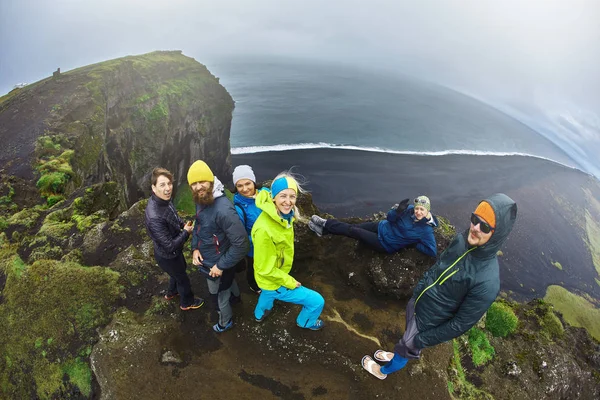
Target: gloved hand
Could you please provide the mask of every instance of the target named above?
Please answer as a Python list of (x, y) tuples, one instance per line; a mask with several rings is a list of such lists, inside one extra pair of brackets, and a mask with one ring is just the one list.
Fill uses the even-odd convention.
[(402, 212), (406, 210), (410, 201), (407, 197), (406, 199), (402, 200), (399, 205), (397, 209), (397, 212)]

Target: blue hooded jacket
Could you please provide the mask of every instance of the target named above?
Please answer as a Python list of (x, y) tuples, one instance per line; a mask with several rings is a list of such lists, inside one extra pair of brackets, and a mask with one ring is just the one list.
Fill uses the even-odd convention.
[[(233, 202), (237, 213), (244, 226), (247, 233), (250, 245), (249, 251), (247, 255), (250, 257), (254, 257), (254, 247), (252, 242), (251, 233), (252, 229), (257, 218), (261, 213), (263, 211), (256, 206), (254, 198), (247, 198), (238, 193), (236, 193), (233, 198)], [(259, 190), (266, 190), (263, 188)]]
[(409, 245), (416, 244), (416, 249), (427, 255), (434, 257), (437, 255), (437, 246), (433, 231), (433, 228), (438, 225), (438, 220), (434, 215), (429, 222), (425, 217), (417, 221), (414, 215), (414, 205), (409, 205), (405, 210), (399, 213), (394, 208), (388, 212), (386, 220), (379, 221), (378, 230), (378, 237), (379, 241), (388, 253), (393, 253)]

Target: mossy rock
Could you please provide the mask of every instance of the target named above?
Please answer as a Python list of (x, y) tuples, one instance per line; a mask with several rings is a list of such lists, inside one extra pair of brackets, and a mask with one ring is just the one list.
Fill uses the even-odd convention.
[(96, 336), (96, 328), (108, 322), (113, 307), (122, 293), (118, 282), (119, 274), (106, 268), (98, 267), (83, 267), (75, 263), (52, 261), (35, 262), (30, 266), (21, 267), (20, 271), (9, 267), (17, 258), (13, 255), (10, 261), (3, 261), (3, 267), (6, 272), (6, 283), (3, 292), (3, 302), (0, 306), (0, 350), (3, 355), (3, 362), (9, 363), (9, 368), (0, 369), (0, 380), (3, 392), (9, 398), (27, 398), (38, 397), (42, 399), (59, 398), (66, 388), (64, 378), (65, 372), (73, 384), (77, 385), (82, 393), (89, 393), (91, 375), (82, 367), (79, 349), (86, 349)]
[(514, 311), (509, 304), (503, 301), (497, 301), (492, 304), (487, 312), (485, 327), (489, 331), (495, 336), (505, 337), (516, 331), (519, 321)]
[(115, 218), (122, 209), (123, 206), (120, 200), (122, 196), (119, 186), (116, 182), (107, 182), (105, 183), (97, 184), (87, 188), (84, 192), (84, 196), (75, 199), (73, 203), (75, 208), (74, 212), (77, 214), (87, 216), (92, 214), (100, 210), (104, 210), (108, 215), (109, 218)]
[(26, 208), (11, 216), (8, 220), (8, 225), (20, 225), (29, 228), (33, 227), (39, 218), (40, 218), (41, 214), (40, 210), (33, 208)]
[(129, 247), (117, 255), (116, 259), (110, 264), (110, 268), (120, 273), (123, 280), (130, 286), (138, 286), (144, 281), (155, 275), (159, 275), (163, 272), (153, 264), (152, 260), (146, 252), (143, 245), (141, 252), (136, 245), (130, 245)]

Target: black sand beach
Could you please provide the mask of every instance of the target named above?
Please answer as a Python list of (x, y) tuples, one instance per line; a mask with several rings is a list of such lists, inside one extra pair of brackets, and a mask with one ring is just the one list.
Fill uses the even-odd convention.
[[(292, 166), (308, 180), (307, 188), (312, 192), (314, 201), (321, 210), (339, 217), (365, 216), (387, 208), (405, 198), (413, 198), (420, 194), (427, 194), (432, 202), (432, 212), (446, 217), (461, 231), (468, 227), (469, 216), (480, 200), (496, 192), (506, 193), (518, 203), (519, 215), (515, 228), (504, 247), (501, 262), (502, 291), (513, 291), (516, 298), (527, 299), (543, 296), (548, 285), (558, 284), (570, 290), (586, 292), (596, 298), (600, 298), (600, 287), (593, 281), (597, 276), (589, 249), (585, 226), (586, 208), (598, 222), (600, 217), (590, 205), (589, 196), (600, 199), (600, 185), (597, 179), (579, 171), (546, 160), (521, 156), (486, 156), (464, 155), (430, 156), (402, 155), (350, 150), (326, 149), (314, 149), (232, 155), (232, 165), (249, 164), (254, 168), (258, 180), (272, 179), (276, 174)], [(563, 269), (553, 266), (558, 261)]]

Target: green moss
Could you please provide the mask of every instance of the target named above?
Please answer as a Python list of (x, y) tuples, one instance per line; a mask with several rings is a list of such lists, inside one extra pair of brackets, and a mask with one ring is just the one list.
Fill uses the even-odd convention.
[(73, 228), (75, 224), (71, 222), (52, 222), (48, 223), (44, 223), (39, 230), (39, 234), (43, 234), (50, 237), (57, 238), (65, 237), (69, 231)]
[(151, 306), (146, 310), (145, 315), (149, 316), (163, 314), (171, 312), (172, 308), (171, 303), (165, 300), (161, 297), (153, 296)]
[(8, 189), (8, 191), (6, 195), (0, 197), (0, 204), (5, 205), (12, 203), (12, 199), (15, 193), (14, 189), (8, 182), (6, 185)]
[(70, 178), (70, 176), (60, 172), (53, 172), (41, 176), (39, 180), (37, 181), (36, 186), (40, 191), (43, 196), (50, 196), (59, 193), (65, 193), (65, 187)]
[(105, 210), (100, 210), (88, 216), (84, 216), (79, 214), (74, 214), (71, 219), (77, 224), (77, 228), (80, 232), (84, 232), (88, 230), (93, 226), (104, 221), (108, 220)]
[(492, 360), (495, 354), (495, 349), (490, 343), (488, 338), (485, 332), (475, 327), (474, 327), (469, 330), (468, 335), (468, 341), (469, 345), (472, 355), (472, 359), (475, 366), (479, 366), (483, 365)]
[(493, 336), (505, 337), (514, 332), (518, 326), (518, 318), (512, 309), (507, 303), (496, 301), (491, 306), (487, 312), (485, 328), (492, 333)]
[(187, 215), (195, 215), (196, 209), (195, 203), (193, 197), (190, 187), (187, 185), (182, 185), (177, 188), (176, 196), (174, 202), (177, 210)]
[(558, 269), (561, 270), (563, 270), (563, 268), (560, 262), (556, 261), (557, 262), (552, 262), (552, 265)]
[(443, 236), (449, 238), (455, 236), (456, 232), (454, 226), (450, 224), (448, 220), (444, 217), (436, 216), (438, 219), (439, 224), (437, 229), (441, 231)]
[(552, 310), (548, 308), (547, 312), (541, 317), (540, 321), (543, 331), (543, 333), (548, 339), (553, 340), (557, 338), (562, 338), (564, 335), (564, 328), (562, 323)]
[(35, 224), (37, 220), (40, 216), (40, 212), (33, 208), (26, 208), (17, 213), (12, 215), (8, 220), (9, 225), (21, 225), (27, 228), (31, 228)]
[(562, 314), (565, 321), (572, 326), (585, 328), (595, 339), (600, 341), (600, 310), (594, 307), (594, 305), (582, 297), (572, 293), (560, 286), (552, 285), (548, 287), (544, 300), (552, 304), (556, 310)]
[(0, 216), (0, 231), (4, 231), (8, 226), (9, 225), (8, 220), (6, 217), (2, 216)]
[(89, 396), (91, 392), (91, 371), (88, 364), (78, 358), (66, 362), (62, 366), (62, 371), (68, 375), (70, 382), (79, 388), (82, 394)]
[(38, 247), (33, 250), (29, 256), (29, 262), (37, 261), (42, 260), (59, 260), (63, 257), (63, 253), (62, 248), (58, 246), (53, 246), (47, 245), (42, 247)]
[(585, 214), (586, 226), (586, 230), (589, 248), (596, 271), (599, 276), (600, 274), (600, 225), (593, 217), (587, 209)]
[(3, 296), (4, 300), (0, 307), (0, 318), (3, 322), (0, 328), (0, 353), (17, 368), (0, 369), (0, 380), (4, 385), (4, 392), (8, 398), (30, 398), (29, 389), (35, 387), (35, 393), (42, 399), (55, 398), (63, 388), (63, 377), (66, 372), (72, 383), (78, 386), (83, 393), (89, 393), (90, 374), (83, 361), (77, 359), (78, 354), (85, 349), (96, 336), (96, 329), (110, 320), (112, 307), (120, 296), (119, 274), (106, 268), (96, 267), (83, 267), (75, 263), (51, 261), (46, 261), (27, 266), (19, 274), (12, 270), (8, 272)]
[(492, 395), (484, 391), (478, 389), (468, 381), (463, 367), (461, 363), (461, 357), (460, 346), (457, 340), (453, 339), (452, 343), (453, 349), (453, 355), (450, 361), (450, 364), (448, 368), (449, 378), (448, 390), (452, 398), (492, 400), (494, 399)]

